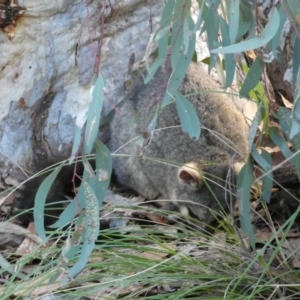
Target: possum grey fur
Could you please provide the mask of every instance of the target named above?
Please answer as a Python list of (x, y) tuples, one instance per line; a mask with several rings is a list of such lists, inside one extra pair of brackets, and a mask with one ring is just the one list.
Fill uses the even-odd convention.
[[(155, 131), (149, 132), (149, 125), (158, 106), (161, 102), (170, 72), (160, 69), (148, 85), (144, 85), (142, 76), (134, 80), (133, 87), (120, 110), (115, 116), (110, 126), (110, 136), (109, 147), (112, 152), (119, 150), (115, 153), (129, 155), (129, 157), (114, 157), (113, 162), (113, 168), (120, 184), (129, 187), (148, 199), (157, 199), (158, 197), (170, 200), (180, 212), (191, 214), (207, 225), (213, 220), (210, 209), (220, 211), (219, 202), (226, 211), (225, 194), (225, 179), (233, 157), (237, 161), (245, 158), (248, 153), (248, 127), (242, 114), (235, 106), (230, 98), (220, 92), (214, 93), (200, 93), (204, 91), (219, 90), (217, 85), (202, 68), (196, 64), (192, 63), (179, 90), (184, 95), (201, 92), (188, 98), (194, 107), (199, 117), (202, 126), (200, 138), (196, 141), (190, 138), (188, 134), (182, 131), (175, 104), (170, 104), (158, 113)], [(144, 146), (137, 142), (136, 136), (150, 137), (148, 141), (144, 139)], [(210, 186), (215, 196), (208, 189), (206, 183)]]

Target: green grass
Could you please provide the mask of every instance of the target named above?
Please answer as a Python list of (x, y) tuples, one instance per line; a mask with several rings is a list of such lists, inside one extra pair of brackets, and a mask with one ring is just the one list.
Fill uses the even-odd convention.
[[(142, 226), (134, 225), (121, 230), (104, 229), (84, 271), (70, 283), (60, 287), (58, 281), (47, 289), (43, 287), (56, 272), (63, 272), (62, 259), (58, 264), (52, 263), (59, 257), (62, 249), (66, 243), (62, 240), (56, 245), (44, 248), (35, 245), (28, 254), (20, 257), (3, 254), (14, 268), (15, 274), (11, 275), (2, 268), (0, 272), (2, 287), (0, 293), (0, 299), (38, 299), (46, 295), (53, 297), (49, 299), (225, 299), (297, 299), (297, 295), (300, 291), (300, 280), (298, 272), (290, 268), (286, 264), (276, 265), (275, 257), (279, 255), (281, 248), (269, 245), (253, 254), (250, 250), (243, 250), (239, 241), (230, 224), (224, 224), (223, 228), (212, 236), (208, 236), (193, 229), (185, 229), (182, 225), (175, 235), (164, 227), (151, 224)], [(274, 255), (272, 262), (266, 260), (266, 251), (271, 249)], [(21, 279), (16, 277), (17, 272), (22, 272), (25, 276)], [(75, 262), (71, 261), (68, 264), (69, 268)]]

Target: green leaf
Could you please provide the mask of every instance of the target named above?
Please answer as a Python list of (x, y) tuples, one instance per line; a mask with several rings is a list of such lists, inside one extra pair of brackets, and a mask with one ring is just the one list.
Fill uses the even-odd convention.
[(255, 244), (255, 240), (250, 214), (250, 197), (251, 189), (253, 178), (253, 161), (250, 156), (247, 162), (242, 169), (238, 176), (237, 183), (237, 198), (239, 209), (239, 213), (240, 217), (241, 227), (244, 233), (249, 237), (249, 241), (252, 248), (254, 250), (256, 249)]
[(260, 112), (258, 109), (257, 111), (254, 118), (253, 118), (249, 132), (248, 139), (249, 150), (250, 149), (251, 149), (257, 132), (258, 126), (259, 128), (260, 118)]
[(294, 154), (293, 160), (294, 164), (296, 166), (297, 174), (300, 181), (300, 153), (299, 155), (300, 149), (300, 133), (299, 133), (293, 138), (292, 142), (293, 148), (297, 151)]
[(277, 61), (279, 57), (278, 55), (279, 51), (277, 50), (280, 44), (282, 36), (282, 32), (285, 22), (286, 24), (287, 19), (285, 14), (283, 10), (281, 5), (278, 10), (278, 11), (280, 18), (280, 22), (279, 27), (275, 35), (268, 44), (268, 46), (270, 50), (277, 59)]
[[(299, 122), (296, 117), (291, 118), (291, 110), (284, 107), (280, 107), (278, 111), (278, 116), (281, 128), (286, 137), (287, 138), (291, 141), (293, 148), (299, 152), (300, 148), (300, 131), (296, 129), (299, 127)], [(298, 177), (300, 181), (300, 154), (296, 153), (292, 159), (288, 158), (292, 155), (292, 152), (288, 149), (287, 144), (283, 150), (280, 146), (280, 148), (286, 158), (290, 159), (290, 160), (296, 167)], [(299, 100), (295, 100), (297, 101), (294, 107), (299, 106), (298, 101), (299, 103)], [(298, 88), (297, 87), (296, 90), (295, 94), (300, 93)], [(295, 95), (295, 99), (297, 99), (297, 96)], [(284, 142), (282, 142), (283, 146), (284, 148)], [(291, 134), (292, 138), (290, 140)]]
[(183, 23), (183, 47), (183, 54), (186, 55), (188, 55), (187, 54), (189, 47), (190, 36), (193, 34), (192, 28), (190, 28), (189, 23), (191, 20), (194, 27), (194, 24), (192, 19), (190, 15), (189, 15), (185, 17)]
[[(262, 198), (264, 202), (269, 203), (270, 203), (271, 194), (273, 185), (273, 174), (272, 172), (262, 178), (263, 185), (262, 190)], [(271, 155), (264, 149), (262, 149), (262, 157), (267, 164), (268, 164), (268, 168), (264, 168), (265, 171), (269, 171), (271, 169), (272, 161)]]
[(175, 20), (179, 18), (182, 18), (182, 15), (184, 15), (184, 9), (185, 5), (189, 7), (190, 7), (191, 0), (175, 0), (174, 12), (172, 18), (173, 16), (173, 20)]
[[(294, 106), (292, 112), (292, 123), (291, 125), (289, 139), (291, 139), (292, 140), (295, 135), (298, 134), (299, 134), (300, 128), (300, 89), (298, 85), (296, 85), (294, 101)], [(298, 81), (300, 84), (300, 69), (298, 72)]]
[(251, 154), (253, 158), (266, 174), (267, 173), (269, 174), (262, 177), (262, 200), (269, 204), (270, 200), (273, 184), (273, 174), (269, 172), (272, 168), (272, 159), (269, 153), (263, 149), (262, 148), (262, 152), (261, 156), (255, 147), (256, 146), (252, 146), (251, 150)]
[(145, 85), (146, 84), (152, 79), (154, 75), (157, 71), (160, 66), (165, 62), (165, 59), (159, 59), (155, 61), (154, 61), (151, 66), (148, 70), (148, 74), (144, 80)]
[[(238, 23), (239, 25), (240, 9), (240, 1), (238, 0), (234, 0), (236, 1), (228, 1), (228, 8), (227, 8), (229, 20), (229, 30), (230, 44), (232, 44), (236, 42), (236, 40), (238, 33), (239, 28)], [(222, 33), (222, 38), (223, 36), (223, 31)]]
[(287, 139), (289, 138), (290, 131), (291, 125), (291, 116), (292, 112), (291, 109), (289, 109), (285, 107), (279, 107), (278, 112), (278, 117), (282, 131)]
[(170, 24), (170, 22), (174, 9), (175, 1), (167, 1), (164, 6), (162, 13), (160, 24), (160, 25), (164, 27), (167, 25), (165, 24)]
[(200, 28), (200, 26), (203, 21), (202, 17), (203, 15), (204, 9), (204, 5), (205, 5), (204, 1), (200, 4), (199, 2), (199, 10), (197, 19), (195, 25), (194, 24), (193, 34), (196, 34), (196, 30), (197, 32)]
[(179, 19), (173, 24), (172, 28), (171, 43), (172, 52), (171, 57), (171, 65), (172, 69), (176, 69), (175, 68), (179, 59), (182, 54), (183, 33), (183, 28), (181, 24), (181, 20)]
[[(295, 149), (299, 149), (299, 147), (300, 145), (297, 145), (297, 136), (299, 139), (300, 134), (299, 131), (295, 131), (295, 135), (294, 133), (291, 139), (291, 129), (293, 121), (292, 116), (291, 118), (292, 112), (290, 109), (283, 107), (279, 107), (278, 112), (278, 116), (280, 124), (282, 131), (287, 139), (291, 141), (293, 146)], [(295, 126), (298, 124), (296, 121), (294, 126)]]
[(236, 42), (243, 38), (243, 36), (247, 33), (251, 35), (251, 28), (256, 21), (254, 18), (254, 16), (252, 11), (243, 1), (241, 2), (240, 3), (240, 13), (239, 24), (237, 24), (238, 30), (237, 36), (236, 38)]
[(78, 203), (76, 199), (73, 199), (63, 211), (60, 215), (57, 221), (49, 227), (52, 228), (62, 228), (71, 222), (81, 209), (85, 208), (83, 207), (79, 207)]
[(179, 116), (183, 131), (188, 133), (191, 138), (198, 139), (200, 136), (200, 122), (197, 114), (193, 106), (192, 105), (184, 96), (177, 92), (174, 93), (174, 94), (176, 101), (176, 105), (177, 111)]
[(84, 242), (81, 251), (79, 259), (72, 268), (68, 271), (68, 276), (63, 279), (62, 283), (68, 282), (77, 276), (83, 270), (87, 263), (89, 257), (93, 250), (95, 246), (95, 242), (97, 239), (99, 232), (100, 224), (100, 220), (99, 211), (100, 209), (98, 200), (95, 193), (89, 184), (86, 181), (83, 185), (85, 192), (86, 202), (86, 206), (84, 220), (86, 230), (85, 233)]
[(268, 43), (275, 35), (276, 34), (279, 27), (280, 21), (280, 17), (278, 12), (276, 8), (274, 7), (272, 11), (272, 17), (271, 19), (266, 26), (259, 37), (252, 38), (248, 40), (222, 48), (218, 48), (210, 51), (212, 52), (210, 53), (217, 53), (221, 54), (234, 53), (244, 52), (249, 50), (256, 49), (262, 47)]
[(82, 160), (84, 167), (84, 172), (82, 178), (82, 182), (77, 196), (79, 203), (80, 206), (86, 208), (86, 194), (85, 196), (86, 190), (84, 186), (84, 183), (86, 183), (91, 186), (92, 184), (92, 189), (94, 189), (94, 185), (95, 187), (97, 183), (97, 179), (96, 174), (94, 169), (91, 165), (89, 161), (85, 155), (83, 155)]
[(169, 89), (172, 90), (176, 91), (180, 86), (185, 76), (187, 70), (190, 63), (190, 60), (186, 57), (181, 55), (174, 70), (173, 71), (169, 80)]
[(297, 74), (299, 74), (300, 67), (299, 69), (300, 63), (300, 54), (299, 56), (300, 50), (300, 40), (299, 36), (296, 36), (293, 48), (293, 57), (292, 62), (293, 60), (293, 67), (292, 65), (293, 71), (293, 83), (295, 84), (297, 81)]
[(299, 155), (300, 150), (298, 148), (297, 152), (298, 152), (295, 158), (296, 158), (296, 167), (298, 179), (300, 180), (300, 153)]
[(82, 128), (76, 125), (75, 130), (75, 132), (73, 144), (71, 158), (70, 156), (69, 164), (72, 164), (78, 152), (80, 145), (81, 140), (81, 136)]
[(94, 142), (97, 137), (99, 129), (101, 112), (103, 104), (104, 98), (103, 90), (104, 88), (104, 81), (102, 75), (99, 73), (98, 77), (94, 81), (94, 87), (92, 93), (92, 100), (89, 105), (87, 121), (84, 143), (84, 154), (90, 154), (92, 150)]
[[(160, 41), (165, 39), (165, 37), (167, 37), (167, 41), (166, 48), (168, 45), (168, 39), (170, 31), (171, 24), (170, 22), (170, 18), (169, 21), (166, 26), (166, 24), (164, 24), (164, 26), (160, 28), (156, 31), (154, 40), (159, 43)], [(161, 49), (164, 50), (165, 52), (165, 49)]]
[(270, 161), (265, 160), (264, 157), (265, 156), (261, 156), (255, 146), (252, 146), (251, 150), (251, 154), (254, 159), (263, 170), (267, 171), (267, 172), (271, 170), (271, 165)]
[[(226, 73), (226, 77), (225, 88), (229, 87), (232, 83), (234, 78), (236, 65), (234, 61), (234, 57), (233, 54), (226, 54), (224, 55), (225, 61)], [(230, 45), (229, 35), (228, 34), (228, 29), (229, 31), (228, 25), (223, 18), (220, 18), (220, 23), (222, 35), (222, 45), (225, 46)]]
[(284, 12), (286, 13), (293, 26), (295, 30), (298, 34), (299, 36), (300, 28), (300, 22), (299, 18), (300, 6), (300, 2), (298, 1), (293, 1), (289, 0), (291, 1), (282, 1), (280, 2), (282, 7), (283, 7)]
[[(157, 115), (159, 111), (160, 106), (158, 106), (154, 115), (147, 127), (147, 132), (150, 132), (151, 134), (152, 135), (156, 127), (157, 119)], [(138, 141), (139, 139), (136, 140), (136, 143), (142, 148), (144, 144), (145, 140), (146, 139), (142, 136), (140, 136), (140, 141)], [(141, 144), (138, 144), (138, 142), (141, 142)], [(161, 107), (162, 108), (162, 105)]]
[[(211, 4), (211, 5), (205, 19), (203, 27), (203, 30), (206, 30), (207, 34), (207, 41), (209, 49), (210, 50), (214, 48), (219, 44), (218, 40), (219, 30), (219, 20), (220, 16), (216, 13), (217, 7), (214, 6), (216, 5)], [(210, 69), (214, 67), (217, 58), (217, 54), (211, 52), (210, 63)]]
[[(68, 268), (68, 262), (75, 257), (82, 248), (82, 243), (84, 239), (86, 229), (85, 227), (84, 212), (82, 211), (77, 219), (75, 223), (75, 231), (73, 231), (72, 236), (70, 239), (71, 232), (69, 231), (67, 240), (62, 250), (60, 259), (59, 264), (61, 268), (67, 270)], [(65, 277), (62, 281), (68, 282), (69, 278)], [(55, 279), (55, 277), (54, 276), (51, 280)], [(57, 274), (60, 275), (61, 273)]]
[(281, 135), (279, 131), (276, 127), (270, 127), (269, 129), (269, 133), (270, 137), (275, 144), (275, 145), (279, 147), (282, 152), (285, 158), (289, 159), (295, 166), (296, 164), (295, 158), (290, 159), (293, 154), (290, 150), (286, 142)]
[(263, 71), (264, 65), (264, 64), (260, 56), (257, 56), (256, 60), (255, 60), (250, 69), (247, 75), (242, 87), (240, 91), (240, 96), (242, 97), (246, 97), (246, 99), (249, 95), (250, 90), (251, 90), (256, 87), (261, 77)]
[[(192, 18), (191, 17), (189, 12), (190, 10), (191, 1), (185, 2), (187, 1), (180, 1), (176, 0), (175, 11), (179, 12), (181, 9), (181, 12), (175, 20), (172, 27), (171, 44), (172, 51), (171, 60), (171, 66), (173, 70), (175, 69), (179, 60), (181, 56), (190, 56), (191, 46), (194, 54), (195, 47), (191, 41), (195, 36), (194, 28), (195, 26)], [(182, 11), (183, 6), (185, 11)]]
[(185, 76), (187, 70), (189, 66), (194, 53), (195, 46), (196, 40), (195, 34), (193, 34), (190, 39), (189, 44), (189, 49), (188, 47), (187, 55), (181, 54), (178, 59), (175, 68), (174, 68), (169, 81), (169, 90), (173, 90), (175, 91), (178, 89), (182, 82)]
[(63, 164), (61, 164), (52, 171), (44, 180), (39, 187), (35, 197), (34, 216), (34, 221), (36, 230), (39, 236), (45, 241), (47, 241), (47, 238), (45, 233), (44, 224), (44, 210), (47, 197), (47, 196), (52, 185), (58, 174), (63, 166)]
[(170, 23), (165, 27), (161, 29), (161, 30), (156, 33), (156, 37), (155, 37), (158, 43), (158, 46), (159, 58), (164, 60), (167, 58), (168, 50), (168, 46), (170, 27)]
[[(200, 31), (199, 36), (203, 34), (206, 30), (207, 24), (206, 25), (207, 20), (209, 20), (208, 16), (210, 12), (211, 6), (211, 5), (209, 6), (205, 4), (207, 3), (203, 3), (201, 6), (201, 11), (203, 18), (202, 16), (203, 21), (203, 25), (200, 29)], [(202, 2), (206, 2), (205, 0)]]
[[(165, 93), (164, 97), (161, 103), (161, 107), (162, 109), (168, 105), (171, 104), (174, 99), (172, 95), (168, 89)], [(156, 112), (155, 118), (157, 119), (157, 114)], [(156, 125), (156, 121), (155, 119), (155, 123)]]
[(111, 154), (108, 148), (102, 143), (98, 141), (97, 140), (95, 144), (96, 152), (96, 174), (94, 183), (90, 183), (96, 195), (100, 202), (99, 201), (99, 206), (101, 206), (107, 189), (109, 186), (111, 177), (112, 169), (112, 159)]
[(160, 22), (160, 29), (156, 32), (155, 39), (158, 43), (159, 57), (164, 60), (167, 58), (168, 50), (168, 46), (169, 36), (171, 25), (172, 17), (174, 10), (175, 1), (167, 1), (164, 6)]
[[(264, 90), (264, 88), (261, 82), (258, 82), (256, 86), (251, 90), (250, 89), (249, 96), (259, 105), (260, 115), (260, 120), (263, 120), (264, 123), (267, 123), (269, 114), (268, 113), (268, 101), (269, 101)], [(244, 73), (247, 74), (249, 73), (249, 69), (245, 64), (241, 63), (241, 67)]]

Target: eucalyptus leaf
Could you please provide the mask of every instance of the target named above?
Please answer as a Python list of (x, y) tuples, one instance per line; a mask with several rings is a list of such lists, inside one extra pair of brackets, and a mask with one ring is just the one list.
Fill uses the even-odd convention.
[(200, 26), (200, 31), (199, 36), (203, 34), (205, 32), (208, 25), (207, 22), (207, 20), (209, 20), (208, 16), (210, 11), (211, 5), (211, 3), (210, 2), (207, 6), (205, 2), (205, 0), (202, 1), (205, 3), (201, 4), (202, 11), (201, 9), (203, 24), (203, 26)]
[[(300, 181), (300, 156), (299, 152), (300, 148), (300, 130), (298, 129), (299, 123), (297, 119), (291, 118), (291, 110), (284, 107), (280, 107), (278, 111), (278, 116), (281, 128), (285, 135), (291, 142), (293, 147), (297, 152), (294, 154), (290, 151), (288, 147), (284, 142), (281, 137), (275, 136), (279, 141), (281, 145), (280, 149), (285, 157), (291, 161), (296, 167), (297, 174)], [(296, 87), (296, 95), (299, 91)], [(295, 157), (290, 158), (292, 154)], [(294, 105), (298, 106), (298, 102)]]
[[(300, 128), (300, 89), (298, 85), (297, 85), (295, 90), (294, 105), (292, 112), (292, 122), (290, 130), (290, 134), (289, 139), (292, 139), (295, 135), (299, 134)], [(300, 82), (300, 71), (298, 71), (298, 82)]]
[[(236, 65), (234, 61), (234, 57), (233, 54), (225, 54), (224, 56), (225, 60), (226, 74), (225, 88), (229, 87), (232, 83), (234, 78), (235, 73)], [(228, 25), (223, 18), (220, 18), (220, 24), (222, 35), (222, 45), (225, 46), (230, 45), (230, 41), (228, 33), (229, 27), (228, 29)]]
[[(264, 202), (269, 203), (270, 203), (270, 201), (273, 185), (273, 174), (272, 172), (262, 178), (263, 185), (262, 186), (262, 198)], [(262, 153), (261, 156), (266, 164), (264, 168), (265, 171), (269, 171), (271, 169), (272, 163), (272, 159), (270, 154), (264, 149), (262, 149)], [(261, 164), (260, 164), (261, 166), (263, 165)]]
[(176, 1), (166, 1), (166, 2), (163, 9), (160, 24), (163, 28), (164, 27), (169, 24), (174, 10), (175, 2)]
[(187, 70), (189, 66), (194, 53), (195, 46), (196, 42), (196, 38), (194, 33), (190, 38), (189, 44), (189, 48), (187, 54), (188, 55), (183, 55), (183, 54), (179, 57), (176, 65), (172, 73), (169, 81), (169, 85), (170, 89), (175, 91), (178, 89), (182, 82), (185, 76)]
[[(63, 270), (63, 267), (66, 271), (68, 268), (68, 262), (76, 257), (78, 253), (82, 251), (82, 241), (83, 241), (86, 234), (86, 229), (84, 226), (84, 215), (83, 211), (82, 211), (76, 221), (75, 226), (75, 230), (72, 234), (72, 235), (71, 239), (70, 237), (71, 231), (68, 237), (67, 244), (62, 251), (59, 263), (59, 264)], [(71, 279), (68, 277), (66, 277), (62, 279), (62, 281), (67, 282)], [(61, 273), (60, 271), (58, 275), (62, 274)], [(53, 280), (54, 278), (50, 279)]]
[(280, 22), (279, 27), (275, 35), (268, 44), (269, 49), (271, 50), (274, 56), (278, 59), (278, 52), (277, 50), (279, 46), (280, 48), (280, 44), (282, 37), (282, 31), (286, 22), (286, 15), (282, 8), (282, 6), (279, 6), (278, 12), (280, 17)]
[[(240, 1), (238, 0), (234, 0), (236, 1), (228, 1), (228, 8), (229, 26), (229, 34), (230, 44), (232, 44), (236, 42), (236, 40), (238, 33), (239, 28), (238, 23), (239, 25), (240, 9)], [(223, 31), (222, 33), (222, 38), (223, 36)]]
[(176, 69), (175, 68), (179, 59), (182, 55), (183, 34), (183, 28), (181, 24), (182, 19), (178, 19), (173, 25), (172, 28), (171, 45), (172, 49), (171, 60), (171, 65), (172, 69)]
[(191, 35), (190, 29), (188, 25), (188, 18), (192, 18), (190, 16), (186, 16), (184, 19), (183, 24), (183, 54), (186, 55), (187, 55), (187, 53), (189, 46), (189, 41), (190, 33)]
[(299, 129), (298, 131), (296, 131), (291, 137), (292, 127), (293, 122), (295, 127), (297, 124), (298, 126), (298, 122), (294, 122), (292, 117), (292, 112), (290, 109), (283, 107), (279, 107), (278, 111), (278, 115), (279, 121), (282, 131), (287, 139), (292, 142), (292, 144), (295, 149), (299, 149), (299, 148), (296, 141), (298, 136), (299, 139), (300, 133)]
[(149, 83), (149, 82), (153, 77), (155, 73), (156, 73), (158, 69), (165, 61), (165, 59), (159, 59), (155, 61), (154, 61), (151, 66), (148, 70), (148, 74), (144, 80), (145, 85), (146, 84)]
[(246, 40), (237, 44), (234, 44), (226, 47), (214, 49), (215, 50), (211, 50), (211, 53), (215, 54), (217, 53), (222, 54), (235, 53), (244, 52), (262, 47), (268, 43), (275, 35), (276, 34), (280, 24), (280, 17), (278, 12), (276, 8), (274, 7), (270, 21), (268, 23), (264, 29), (261, 33), (259, 37), (252, 38), (248, 40)]
[(268, 172), (272, 169), (272, 159), (270, 155), (266, 150), (262, 149), (262, 153), (260, 155), (257, 149), (253, 146), (252, 146), (251, 150), (251, 154), (253, 158), (261, 168), (267, 175), (263, 176), (262, 179), (262, 200), (269, 204), (273, 185), (273, 176), (272, 172)]
[(300, 54), (299, 56), (300, 50), (300, 40), (299, 36), (296, 36), (293, 48), (293, 60), (292, 58), (293, 63), (292, 67), (293, 71), (293, 83), (296, 84), (297, 80), (297, 74), (299, 78), (300, 67), (299, 69), (300, 63)]
[(295, 158), (291, 158), (291, 157), (293, 154), (289, 148), (286, 142), (283, 138), (279, 131), (276, 127), (270, 127), (269, 129), (269, 133), (270, 137), (275, 144), (275, 145), (279, 147), (282, 152), (282, 153), (286, 159), (290, 159), (291, 162), (295, 165), (296, 165), (296, 161)]
[(265, 161), (264, 156), (260, 155), (258, 151), (255, 146), (252, 146), (251, 150), (251, 154), (254, 159), (263, 170), (267, 172), (271, 170), (271, 164), (270, 160), (266, 160)]
[(287, 14), (287, 15), (294, 27), (296, 31), (299, 35), (300, 29), (300, 23), (299, 16), (300, 6), (300, 2), (298, 1), (293, 1), (289, 0), (291, 1), (281, 1), (281, 4), (284, 9), (285, 14)]
[(171, 93), (169, 93), (171, 92), (167, 90), (161, 103), (161, 107), (163, 108), (171, 103), (173, 100), (174, 99)]
[[(216, 9), (214, 5), (211, 5), (208, 12), (206, 19), (203, 26), (205, 29), (207, 33), (207, 39), (209, 50), (214, 49), (216, 46), (218, 42), (219, 26), (219, 20), (220, 16), (219, 15), (215, 13), (215, 8)], [(214, 67), (216, 62), (217, 54), (211, 52), (210, 63), (210, 69)]]
[(99, 232), (100, 222), (99, 209), (99, 202), (97, 198), (95, 193), (89, 184), (86, 181), (83, 185), (85, 192), (86, 202), (86, 206), (84, 220), (86, 232), (85, 230), (85, 236), (79, 259), (69, 271), (67, 276), (62, 280), (62, 284), (68, 282), (77, 276), (83, 270), (86, 265), (91, 254), (95, 246), (95, 242), (97, 239)]
[(168, 50), (168, 45), (170, 29), (170, 24), (168, 24), (168, 26), (164, 28), (163, 29), (162, 31), (157, 33), (156, 37), (158, 44), (158, 46), (159, 58), (164, 60), (167, 58)]
[(238, 25), (237, 23), (238, 31), (236, 38), (236, 42), (241, 40), (246, 33), (249, 33), (247, 34), (251, 35), (251, 29), (256, 22), (256, 19), (254, 19), (254, 15), (251, 9), (242, 1), (240, 3), (240, 12), (239, 23)]
[(85, 208), (84, 207), (80, 207), (76, 199), (73, 199), (63, 211), (60, 215), (57, 221), (53, 224), (48, 227), (53, 228), (61, 228), (65, 226), (71, 222), (81, 209)]
[(94, 81), (94, 87), (92, 93), (92, 100), (89, 105), (87, 121), (84, 143), (84, 153), (89, 154), (91, 153), (94, 142), (97, 137), (99, 129), (101, 112), (103, 104), (104, 98), (103, 90), (104, 88), (104, 81), (102, 75), (99, 73), (98, 77)]
[(251, 149), (253, 145), (254, 140), (259, 126), (260, 120), (260, 112), (258, 109), (252, 121), (250, 128), (248, 137), (248, 141), (249, 149)]
[(108, 148), (102, 143), (98, 141), (97, 140), (95, 144), (96, 152), (96, 173), (94, 186), (93, 184), (92, 187), (99, 201), (98, 205), (101, 206), (105, 196), (106, 191), (109, 186), (111, 177), (112, 169), (112, 159), (111, 154)]
[(199, 2), (199, 10), (197, 19), (194, 26), (193, 33), (194, 35), (200, 28), (201, 22), (203, 21), (202, 17), (203, 15), (205, 3), (203, 0), (201, 4)]
[(248, 97), (249, 95), (250, 90), (257, 86), (258, 82), (259, 82), (264, 68), (264, 64), (260, 56), (257, 56), (248, 73), (242, 87), (240, 91), (240, 96), (243, 97)]
[(174, 9), (175, 1), (167, 1), (164, 6), (161, 17), (160, 24), (160, 28), (156, 33), (155, 39), (158, 43), (159, 55), (160, 59), (166, 60), (165, 59), (167, 58), (168, 48), (168, 44), (170, 29), (171, 28), (172, 16)]
[(253, 178), (253, 161), (250, 156), (248, 160), (242, 169), (238, 176), (237, 183), (237, 198), (239, 209), (241, 227), (244, 233), (248, 236), (250, 244), (253, 250), (257, 249), (256, 248), (255, 243), (255, 238), (252, 225), (250, 213), (250, 195)]
[(63, 164), (61, 164), (52, 171), (44, 180), (39, 187), (35, 197), (34, 216), (34, 221), (36, 230), (39, 236), (45, 241), (47, 241), (47, 238), (45, 233), (44, 224), (44, 213), (45, 205), (47, 198), (47, 196), (52, 185), (58, 174), (63, 166)]
[(201, 131), (199, 118), (193, 106), (192, 105), (184, 96), (177, 92), (174, 93), (174, 94), (176, 101), (176, 105), (177, 111), (179, 116), (183, 131), (188, 133), (190, 137), (195, 139), (197, 140), (200, 136)]
[(69, 164), (72, 164), (75, 158), (77, 153), (78, 153), (79, 147), (80, 147), (81, 139), (82, 128), (76, 125), (75, 130), (74, 139), (72, 149), (72, 153), (71, 157), (69, 161)]

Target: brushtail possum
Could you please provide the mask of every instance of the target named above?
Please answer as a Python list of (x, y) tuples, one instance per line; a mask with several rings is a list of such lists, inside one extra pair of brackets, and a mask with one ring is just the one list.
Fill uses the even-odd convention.
[(182, 95), (186, 95), (193, 106), (201, 122), (201, 137), (197, 140), (191, 139), (189, 135), (182, 130), (175, 103), (170, 104), (158, 111), (155, 128), (151, 129), (149, 126), (161, 103), (171, 71), (161, 68), (148, 85), (144, 85), (142, 76), (135, 80), (129, 93), (119, 113), (115, 115), (110, 125), (110, 136), (109, 149), (117, 155), (113, 160), (113, 168), (119, 183), (136, 191), (141, 195), (149, 199), (163, 198), (169, 200), (167, 206), (186, 214), (192, 215), (207, 224), (214, 220), (210, 210), (220, 211), (220, 204), (226, 211), (225, 194), (225, 181), (232, 159), (239, 161), (246, 157), (249, 151), (247, 139), (248, 133), (248, 127), (242, 114), (233, 103), (231, 99), (219, 90), (217, 85), (199, 65), (191, 63), (179, 91)]
[[(144, 85), (142, 76), (135, 78), (131, 90), (128, 94), (118, 114), (116, 113), (110, 124), (108, 145), (111, 151), (121, 155), (113, 158), (113, 169), (120, 184), (130, 188), (149, 199), (164, 198), (168, 201), (164, 208), (171, 208), (193, 216), (206, 224), (210, 223), (213, 219), (210, 210), (220, 211), (220, 206), (226, 209), (225, 196), (225, 179), (233, 158), (238, 161), (246, 157), (248, 153), (247, 139), (248, 127), (241, 112), (237, 110), (231, 99), (221, 92), (216, 84), (202, 68), (192, 62), (179, 90), (181, 94), (186, 95), (193, 106), (201, 122), (201, 137), (197, 140), (191, 139), (187, 133), (183, 132), (174, 102), (162, 109), (158, 109), (161, 103), (171, 72), (168, 68), (161, 68), (148, 85)], [(72, 177), (74, 169), (66, 168), (58, 175), (48, 196), (48, 202), (54, 202), (64, 199), (66, 194), (72, 195), (73, 191)], [(15, 204), (17, 211), (33, 207), (35, 194), (45, 176), (28, 182), (17, 198)], [(32, 214), (25, 214), (21, 220), (24, 224), (32, 220)], [(151, 129), (149, 125), (158, 110), (155, 128)], [(54, 221), (51, 216), (45, 221), (49, 224)]]

